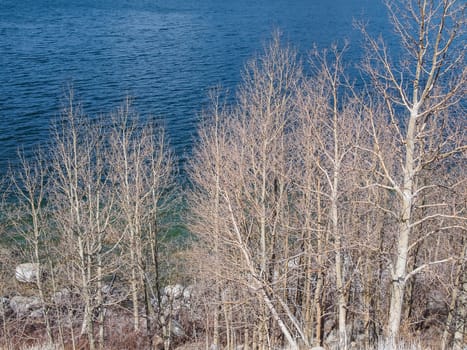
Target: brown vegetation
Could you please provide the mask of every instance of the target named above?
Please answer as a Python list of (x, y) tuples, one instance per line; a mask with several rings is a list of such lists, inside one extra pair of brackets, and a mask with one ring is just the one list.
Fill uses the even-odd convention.
[[(245, 69), (235, 104), (226, 106), (214, 91), (210, 110), (203, 115), (194, 151), (187, 165), (189, 185), (185, 192), (189, 248), (167, 246), (164, 216), (174, 209), (174, 164), (162, 130), (139, 122), (128, 101), (110, 118), (89, 119), (71, 100), (56, 127), (50, 153), (23, 164), (23, 173), (14, 175), (9, 191), (15, 196), (14, 205), (5, 205), (4, 230), (23, 238), (24, 244), (0, 251), (1, 261), (2, 331), (4, 346), (13, 348), (39, 340), (72, 349), (174, 348), (238, 349), (309, 349), (316, 345), (332, 349), (398, 348), (398, 342), (418, 340), (425, 347), (460, 350), (466, 345), (467, 279), (466, 259), (465, 104), (463, 98), (466, 86), (465, 47), (458, 43), (465, 29), (464, 6), (453, 0), (437, 1), (411, 1), (401, 9), (395, 1), (388, 4), (406, 56), (392, 63), (382, 40), (367, 36), (367, 55), (362, 68), (367, 77), (365, 89), (355, 90), (345, 73), (345, 47), (311, 53), (307, 65), (302, 64), (293, 49), (282, 44), (278, 34)], [(43, 268), (30, 283), (8, 283), (8, 271), (26, 260)], [(23, 314), (10, 308), (18, 293), (33, 305)]]

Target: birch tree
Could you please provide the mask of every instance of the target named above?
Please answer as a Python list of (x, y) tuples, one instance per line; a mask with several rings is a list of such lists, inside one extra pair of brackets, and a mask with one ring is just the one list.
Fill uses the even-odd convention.
[[(226, 128), (228, 114), (226, 105), (221, 104), (220, 91), (212, 91), (211, 96), (211, 105), (209, 110), (204, 112), (198, 136), (198, 145), (195, 149), (194, 155), (189, 168), (190, 178), (196, 188), (189, 195), (189, 199), (192, 204), (191, 211), (191, 219), (189, 223), (191, 230), (201, 238), (200, 244), (201, 256), (197, 255), (192, 259), (207, 262), (199, 267), (197, 272), (203, 275), (210, 282), (208, 286), (213, 286), (214, 298), (209, 300), (209, 305), (214, 308), (208, 312), (208, 318), (212, 318), (212, 345), (216, 348), (220, 346), (220, 319), (222, 315), (222, 290), (225, 286), (224, 282), (219, 280), (223, 273), (223, 262), (220, 244), (223, 226), (221, 202), (221, 182), (223, 178), (223, 169), (229, 166), (225, 155), (229, 152), (227, 139), (228, 135)], [(211, 217), (206, 217), (206, 213), (211, 213)]]
[[(300, 157), (304, 175), (301, 195), (306, 197), (313, 196), (317, 199), (313, 206), (309, 208), (310, 212), (299, 212), (302, 218), (308, 218), (308, 223), (316, 223), (317, 216), (320, 228), (305, 227), (317, 233), (316, 240), (321, 251), (324, 238), (328, 240), (334, 256), (335, 291), (336, 292), (339, 348), (346, 349), (350, 340), (346, 330), (347, 314), (347, 296), (349, 271), (351, 267), (348, 262), (344, 263), (345, 256), (349, 256), (350, 251), (348, 242), (354, 237), (353, 232), (357, 230), (357, 226), (347, 224), (350, 216), (354, 216), (351, 190), (356, 188), (356, 156), (358, 149), (361, 116), (358, 101), (351, 98), (352, 87), (345, 80), (343, 57), (345, 49), (339, 50), (335, 47), (328, 52), (316, 53), (311, 57), (313, 74), (309, 80), (300, 90), (300, 97), (298, 101), (300, 119), (297, 134), (300, 141)], [(320, 181), (319, 186), (309, 186), (309, 176)]]
[[(69, 103), (54, 131), (54, 142), (50, 158), (51, 170), (51, 186), (48, 198), (53, 209), (50, 216), (60, 236), (60, 253), (64, 263), (63, 269), (67, 270), (73, 287), (77, 288), (84, 304), (84, 313), (81, 334), (87, 337), (90, 349), (104, 348), (104, 301), (103, 290), (104, 276), (113, 273), (116, 269), (111, 253), (114, 246), (105, 243), (112, 234), (112, 222), (114, 215), (115, 194), (110, 191), (109, 180), (109, 172), (105, 162), (105, 147), (103, 127), (104, 123), (100, 120), (93, 120), (84, 114), (78, 105), (75, 105), (72, 93), (69, 97)], [(95, 330), (96, 320), (98, 325), (99, 343), (95, 338)]]
[(38, 271), (35, 280), (41, 304), (44, 311), (44, 317), (48, 341), (53, 343), (53, 337), (50, 314), (49, 301), (46, 290), (47, 288), (42, 277), (52, 263), (50, 244), (47, 241), (54, 238), (47, 232), (50, 228), (46, 219), (47, 215), (46, 195), (47, 193), (47, 168), (41, 151), (37, 151), (34, 159), (29, 161), (25, 158), (24, 154), (20, 154), (21, 164), (21, 170), (10, 177), (13, 185), (13, 193), (16, 200), (13, 216), (11, 219), (16, 232), (20, 234), (27, 242), (27, 248), (31, 261), (38, 266)]
[[(428, 265), (410, 270), (408, 266), (414, 229), (426, 222), (442, 224), (438, 219), (454, 218), (442, 202), (434, 201), (423, 205), (437, 208), (436, 212), (430, 211), (417, 220), (415, 214), (421, 210), (421, 200), (423, 194), (444, 185), (432, 177), (424, 185), (420, 180), (421, 173), (429, 167), (448, 161), (467, 149), (462, 134), (450, 133), (450, 128), (455, 122), (466, 123), (461, 100), (466, 88), (465, 44), (461, 41), (465, 28), (465, 3), (454, 0), (425, 1), (388, 1), (388, 7), (396, 32), (399, 36), (403, 54), (400, 61), (393, 61), (382, 39), (374, 39), (367, 35), (368, 52), (365, 68), (373, 82), (373, 86), (384, 106), (385, 120), (373, 118), (368, 119), (375, 144), (374, 153), (379, 161), (380, 170), (385, 182), (374, 185), (394, 192), (396, 202), (391, 212), (398, 222), (396, 233), (396, 245), (390, 269), (392, 282), (387, 336), (394, 341), (398, 338), (407, 281)], [(382, 141), (378, 136), (378, 128), (389, 128), (396, 143), (390, 154), (383, 152)], [(449, 256), (429, 264), (444, 263)]]
[[(195, 210), (196, 218), (202, 224), (192, 228), (213, 251), (218, 251), (220, 264), (228, 268), (223, 278), (236, 281), (237, 285), (246, 286), (245, 292), (253, 293), (258, 304), (259, 313), (258, 318), (259, 346), (264, 347), (273, 340), (270, 336), (278, 330), (292, 349), (298, 349), (297, 336), (307, 343), (302, 329), (287, 301), (287, 290), (281, 286), (287, 286), (286, 266), (295, 251), (288, 245), (292, 238), (287, 230), (288, 210), (288, 194), (290, 182), (290, 168), (287, 164), (289, 153), (287, 137), (288, 129), (292, 124), (289, 119), (293, 114), (293, 97), (301, 73), (292, 50), (281, 48), (277, 37), (265, 50), (264, 55), (251, 62), (244, 75), (244, 82), (239, 92), (237, 105), (228, 116), (225, 123), (210, 128), (200, 147), (194, 152), (202, 161), (193, 163), (192, 176), (197, 197), (202, 193), (205, 202), (214, 207), (217, 218), (211, 218), (213, 213)], [(269, 323), (270, 316), (274, 323)]]
[[(151, 325), (152, 313), (151, 299), (160, 301), (157, 296), (160, 289), (159, 245), (164, 216), (171, 208), (173, 201), (173, 188), (174, 180), (173, 159), (163, 129), (152, 126), (149, 122), (143, 123), (138, 115), (131, 107), (131, 102), (129, 98), (113, 116), (108, 145), (107, 158), (111, 175), (112, 189), (116, 196), (115, 205), (115, 211), (119, 214), (116, 224), (124, 234), (121, 243), (122, 250), (128, 257), (129, 281), (133, 312), (133, 329), (138, 332), (141, 328), (141, 308), (144, 307), (146, 326), (150, 332), (154, 332), (154, 324)], [(141, 295), (145, 297), (141, 303)]]

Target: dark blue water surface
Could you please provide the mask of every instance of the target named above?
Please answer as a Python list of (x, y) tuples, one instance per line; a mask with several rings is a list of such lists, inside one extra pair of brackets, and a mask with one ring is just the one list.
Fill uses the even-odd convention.
[(273, 30), (279, 28), (283, 33), (283, 37), (304, 53), (315, 43), (318, 47), (328, 47), (334, 42), (348, 39), (351, 45), (347, 57), (351, 64), (357, 64), (362, 54), (360, 43), (361, 35), (352, 26), (353, 19), (368, 21), (370, 30), (375, 34), (391, 35), (384, 6), (377, 0), (176, 0), (167, 1), (130, 0), (72, 0), (62, 1), (40, 0), (0, 0), (0, 175), (4, 174), (8, 164), (17, 164), (17, 149), (22, 146), (27, 154), (38, 145), (47, 141), (50, 120), (59, 114), (67, 87), (72, 85), (77, 99), (81, 102), (86, 113), (92, 115), (110, 112), (119, 106), (127, 95), (134, 97), (134, 106), (142, 116), (156, 116), (166, 125), (171, 142), (179, 158), (190, 153), (197, 116), (206, 104), (209, 89), (220, 85), (233, 91), (239, 82), (242, 69), (246, 62), (261, 50), (263, 43), (269, 39)]

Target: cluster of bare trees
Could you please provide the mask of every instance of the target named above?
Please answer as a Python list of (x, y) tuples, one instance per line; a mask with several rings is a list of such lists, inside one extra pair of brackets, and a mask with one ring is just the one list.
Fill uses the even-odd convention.
[[(23, 160), (23, 170), (12, 178), (17, 202), (12, 207), (10, 221), (21, 235), (27, 239), (25, 255), (29, 257), (29, 261), (41, 267), (41, 273), (37, 274), (35, 283), (42, 306), (48, 339), (52, 342), (59, 336), (63, 345), (70, 339), (74, 349), (77, 337), (85, 336), (90, 349), (105, 348), (106, 311), (110, 305), (120, 305), (123, 300), (131, 299), (134, 332), (139, 332), (143, 326), (149, 335), (154, 333), (158, 325), (151, 302), (157, 299), (161, 277), (159, 264), (160, 234), (174, 198), (174, 174), (173, 159), (167, 145), (163, 130), (141, 122), (128, 101), (114, 114), (93, 119), (84, 114), (70, 92), (68, 105), (54, 127), (53, 140), (47, 153), (38, 152), (38, 156), (32, 161)], [(81, 322), (81, 329), (77, 335), (76, 322)]]
[[(442, 348), (462, 349), (467, 335), (466, 200), (465, 172), (466, 140), (465, 96), (467, 72), (465, 61), (465, 5), (454, 0), (390, 2), (388, 7), (401, 42), (401, 56), (394, 61), (382, 39), (374, 39), (363, 30), (367, 53), (360, 65), (365, 88), (356, 89), (345, 73), (346, 46), (312, 53), (304, 65), (294, 50), (282, 44), (278, 34), (246, 68), (234, 105), (226, 105), (215, 91), (210, 110), (204, 114), (195, 146), (186, 168), (189, 179), (186, 201), (177, 208), (189, 211), (186, 224), (193, 239), (190, 250), (182, 252), (187, 262), (178, 273), (192, 284), (186, 290), (197, 316), (183, 333), (186, 341), (203, 339), (207, 348), (277, 349), (286, 347), (292, 350), (324, 345), (345, 350), (355, 341), (361, 349), (383, 338), (391, 345), (418, 331)], [(22, 171), (13, 175), (8, 193), (14, 193), (14, 199), (2, 211), (2, 227), (22, 237), (27, 260), (42, 268), (33, 285), (41, 306), (41, 319), (49, 341), (78, 349), (84, 337), (89, 349), (108, 348), (109, 317), (129, 321), (132, 331), (148, 341), (139, 347), (150, 347), (153, 334), (164, 336), (164, 349), (173, 348), (170, 339), (176, 321), (162, 309), (186, 292), (181, 286), (173, 287), (171, 298), (164, 294), (170, 250), (161, 247), (166, 215), (174, 210), (174, 164), (163, 130), (141, 122), (128, 100), (113, 115), (93, 118), (84, 115), (70, 93), (68, 105), (54, 127), (51, 146), (32, 161), (22, 159)], [(3, 335), (9, 336), (1, 299)]]
[(401, 336), (429, 326), (430, 309), (428, 300), (436, 295), (449, 307), (448, 315), (437, 315), (438, 330), (443, 331), (442, 346), (460, 348), (465, 344), (465, 251), (466, 247), (465, 204), (465, 90), (466, 86), (465, 47), (460, 41), (465, 29), (465, 5), (454, 1), (411, 1), (406, 5), (391, 3), (389, 9), (402, 45), (402, 58), (392, 61), (383, 41), (366, 35), (367, 54), (362, 66), (367, 83), (365, 91), (356, 91), (346, 77), (344, 67), (345, 48), (311, 54), (309, 66), (304, 70), (292, 49), (282, 46), (276, 37), (263, 54), (248, 64), (235, 106), (223, 106), (218, 98), (213, 98), (213, 108), (206, 115), (190, 167), (193, 188), (190, 195), (192, 214), (190, 228), (197, 235), (196, 253), (213, 302), (209, 311), (211, 343), (226, 343), (229, 349), (241, 343), (256, 349), (270, 349), (283, 344), (294, 350), (302, 346), (320, 345), (334, 331), (338, 349), (347, 349), (352, 339), (368, 344), (383, 336), (394, 345)]

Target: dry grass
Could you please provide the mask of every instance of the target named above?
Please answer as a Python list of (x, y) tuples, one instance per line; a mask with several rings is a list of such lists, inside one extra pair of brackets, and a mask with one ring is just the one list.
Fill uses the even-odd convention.
[[(396, 345), (391, 344), (385, 341), (380, 341), (377, 346), (370, 348), (366, 348), (365, 350), (426, 350), (437, 349), (433, 347), (422, 346), (420, 342), (415, 341), (408, 343), (403, 342)], [(54, 344), (37, 344), (35, 345), (31, 345), (23, 346), (19, 348), (15, 347), (10, 347), (0, 346), (0, 350), (61, 350), (61, 346)], [(183, 345), (177, 348), (178, 349), (202, 350), (206, 347), (205, 342), (199, 342), (195, 343), (191, 343)], [(133, 338), (129, 343), (125, 344), (121, 344), (115, 347), (116, 344), (110, 347), (106, 347), (109, 349), (129, 349), (139, 345), (135, 343)], [(351, 347), (352, 350), (364, 350), (355, 345), (354, 347)], [(333, 348), (328, 350), (334, 350)]]
[(60, 350), (60, 346), (59, 345), (49, 344), (36, 344), (38, 345), (33, 345), (23, 346), (19, 348), (15, 347), (6, 347), (0, 346), (0, 350)]
[(387, 341), (381, 340), (383, 341), (379, 341), (378, 345), (374, 347), (374, 350), (426, 350), (427, 348), (421, 345), (420, 342), (415, 341), (409, 342), (400, 342), (399, 344), (395, 345)]

